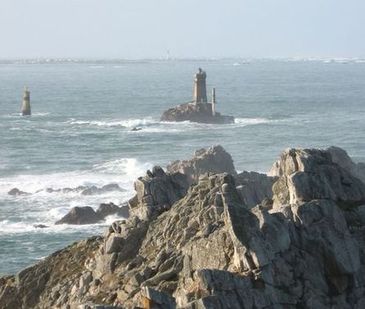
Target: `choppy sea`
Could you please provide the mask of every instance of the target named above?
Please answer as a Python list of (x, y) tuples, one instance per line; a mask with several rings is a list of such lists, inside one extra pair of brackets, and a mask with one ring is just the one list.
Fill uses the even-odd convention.
[[(91, 206), (95, 208), (102, 202), (123, 203), (133, 195), (133, 181), (156, 163), (163, 166), (173, 160), (189, 158), (196, 149), (220, 143), (232, 156), (238, 170), (267, 171), (283, 149), (290, 147), (325, 147), (336, 145), (345, 148), (355, 161), (365, 161), (365, 61), (246, 60), (226, 59), (222, 60), (126, 61), (93, 61), (50, 63), (26, 63), (10, 61), (0, 63), (0, 275), (13, 273), (40, 260), (52, 252), (86, 236), (101, 234), (116, 217), (109, 217), (102, 224), (81, 226), (53, 225), (74, 206)], [(208, 89), (217, 87), (217, 111), (236, 116), (236, 123), (228, 125), (209, 125), (189, 123), (161, 123), (158, 118), (165, 109), (192, 99), (193, 75), (200, 66), (207, 72)], [(116, 182), (123, 190), (88, 196), (73, 192), (47, 192), (46, 188), (59, 189), (94, 185), (99, 187)], [(23, 88), (26, 84), (31, 90), (32, 117), (21, 117), (19, 113)], [(32, 194), (21, 196), (11, 196), (7, 193), (13, 187)], [(35, 228), (34, 223), (50, 226), (43, 229)], [(130, 130), (139, 126), (139, 132)]]

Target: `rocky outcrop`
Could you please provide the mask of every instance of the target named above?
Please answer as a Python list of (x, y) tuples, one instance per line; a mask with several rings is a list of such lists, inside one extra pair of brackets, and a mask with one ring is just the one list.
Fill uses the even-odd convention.
[(135, 181), (134, 186), (136, 194), (129, 202), (130, 214), (144, 220), (157, 216), (162, 212), (168, 210), (174, 203), (185, 195), (189, 186), (186, 176), (179, 172), (167, 173), (159, 166), (155, 166), (152, 171), (147, 171), (146, 176), (140, 177)]
[(365, 186), (363, 182), (355, 176), (347, 169), (335, 162), (330, 151), (311, 149), (287, 149), (281, 156), (280, 160), (275, 163), (270, 173), (271, 175), (280, 177), (273, 187), (274, 195), (274, 205), (280, 206), (290, 204), (296, 204), (310, 201), (316, 199), (322, 199), (331, 200), (344, 207), (354, 207), (365, 203)]
[(203, 103), (199, 104), (193, 103), (185, 103), (187, 104), (182, 104), (170, 109), (166, 110), (162, 115), (160, 120), (162, 121), (175, 122), (188, 121), (201, 123), (220, 124), (225, 124), (234, 123), (234, 116), (224, 116), (217, 112), (213, 117), (212, 110), (212, 105), (209, 103)]
[(189, 184), (196, 183), (201, 175), (209, 173), (213, 174), (226, 172), (233, 175), (236, 175), (236, 172), (231, 155), (225, 151), (223, 147), (219, 145), (205, 149), (201, 149), (194, 152), (193, 158), (186, 160), (178, 160), (171, 163), (167, 166), (167, 171), (171, 173), (179, 172), (187, 176)]
[(111, 215), (115, 215), (123, 217), (128, 219), (129, 213), (129, 209), (127, 205), (124, 205), (120, 207), (112, 203), (104, 203), (99, 205), (99, 207), (95, 212), (92, 207), (88, 206), (82, 207), (74, 207), (62, 218), (55, 223), (56, 225), (61, 224), (81, 225), (86, 224), (94, 224), (104, 220), (107, 216)]
[(354, 176), (365, 182), (365, 164), (363, 163), (354, 163), (345, 150), (341, 148), (333, 146), (332, 146), (327, 149), (327, 150), (331, 155), (332, 161), (348, 171)]
[(261, 174), (256, 172), (248, 172), (244, 171), (244, 172), (238, 174), (235, 178), (236, 180), (237, 190), (246, 206), (253, 207), (259, 204), (264, 203), (268, 207), (272, 207), (272, 197), (273, 199), (272, 187), (274, 183), (277, 179), (277, 177), (270, 177), (265, 174)]
[(127, 204), (120, 206), (120, 207), (116, 205), (113, 203), (101, 203), (96, 211), (96, 214), (100, 216), (100, 217), (104, 219), (106, 217), (110, 215), (115, 215), (120, 216), (124, 218), (128, 218), (129, 216), (129, 208)]
[[(172, 180), (173, 174), (165, 174), (162, 169), (156, 168), (146, 176), (138, 180), (136, 187), (137, 192), (129, 219), (114, 222), (102, 239), (96, 238), (81, 242), (58, 252), (36, 265), (18, 274), (0, 279), (0, 307), (11, 308), (78, 308), (87, 304), (96, 304), (118, 308), (342, 308), (363, 308), (365, 304), (365, 206), (359, 205), (364, 184), (334, 161), (328, 151), (292, 149), (284, 152), (275, 168), (275, 179), (258, 174), (244, 173), (235, 177), (227, 173), (203, 176), (182, 195), (181, 187)], [(258, 201), (271, 192), (267, 189), (270, 182), (274, 182), (274, 207), (268, 207), (265, 200), (253, 208), (246, 195), (256, 191)], [(146, 205), (146, 200), (154, 201), (148, 204), (152, 215), (142, 216), (132, 210)], [(250, 190), (240, 190), (240, 186), (254, 182)], [(259, 182), (265, 187), (262, 191), (257, 191)], [(340, 190), (334, 195), (327, 195), (334, 189)], [(167, 207), (159, 207), (166, 202), (174, 204)], [(158, 200), (158, 196), (164, 197), (163, 202)]]
[(89, 206), (84, 206), (86, 207), (74, 207), (62, 218), (55, 223), (56, 225), (61, 224), (81, 225), (84, 224), (93, 224), (98, 222), (102, 220), (102, 218), (95, 212), (93, 208)]

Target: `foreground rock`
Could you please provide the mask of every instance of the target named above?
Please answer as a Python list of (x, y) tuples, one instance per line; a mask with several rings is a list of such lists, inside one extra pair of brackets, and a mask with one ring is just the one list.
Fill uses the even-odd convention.
[[(344, 308), (365, 308), (365, 208), (362, 204), (365, 184), (346, 169), (334, 162), (329, 151), (292, 149), (284, 152), (272, 172), (276, 175), (272, 178), (259, 174), (243, 173), (235, 177), (226, 173), (201, 176), (197, 182), (187, 190), (182, 198), (183, 181), (177, 186), (173, 179), (174, 175), (166, 174), (158, 167), (136, 182), (137, 196), (131, 208), (131, 218), (113, 223), (103, 238), (94, 238), (75, 244), (56, 253), (36, 265), (21, 272), (16, 276), (10, 276), (0, 279), (0, 308), (78, 308), (87, 304), (97, 304), (119, 308)], [(153, 215), (141, 216), (132, 209), (148, 207)], [(257, 200), (266, 197), (260, 205), (252, 207), (252, 192), (256, 193)], [(271, 193), (274, 201), (273, 208), (267, 201)], [(268, 189), (270, 182), (274, 183), (272, 193)], [(160, 196), (166, 197), (162, 202), (154, 199)], [(249, 189), (244, 190), (239, 188), (246, 185)]]
[(270, 173), (271, 175), (280, 177), (273, 187), (274, 195), (274, 204), (279, 206), (290, 204), (296, 204), (317, 199), (321, 199), (332, 200), (342, 207), (349, 208), (355, 207), (365, 203), (365, 187), (363, 182), (352, 173), (349, 169), (345, 168), (334, 161), (330, 150), (327, 151), (314, 149), (287, 149), (281, 156), (280, 160), (275, 163)]
[(231, 155), (225, 151), (222, 146), (218, 145), (219, 146), (214, 146), (207, 149), (203, 149), (197, 150), (194, 154), (193, 158), (189, 160), (179, 160), (173, 162), (167, 166), (167, 170), (172, 173), (180, 172), (188, 177), (189, 184), (196, 183), (201, 175), (209, 173), (213, 174), (226, 172), (233, 175), (236, 175), (236, 172)]
[(135, 181), (134, 186), (136, 193), (135, 197), (129, 201), (130, 212), (132, 216), (138, 217), (139, 219), (144, 220), (158, 216), (162, 212), (167, 210), (177, 201), (185, 195), (188, 189), (189, 185), (187, 178), (187, 176), (179, 172), (171, 173), (166, 173), (160, 166), (155, 166), (152, 171), (147, 171), (146, 176), (140, 177)]
[(83, 207), (73, 207), (65, 216), (55, 223), (56, 225), (61, 224), (81, 225), (86, 224), (94, 224), (104, 220), (107, 216), (111, 215), (115, 215), (125, 217), (123, 218), (128, 218), (129, 214), (129, 210), (126, 205), (119, 207), (111, 202), (107, 204), (101, 204), (96, 212), (92, 207), (87, 206)]
[(342, 149), (338, 147), (332, 146), (327, 149), (330, 154), (333, 162), (339, 165), (348, 171), (354, 176), (365, 182), (365, 164), (363, 163), (354, 163), (345, 150)]

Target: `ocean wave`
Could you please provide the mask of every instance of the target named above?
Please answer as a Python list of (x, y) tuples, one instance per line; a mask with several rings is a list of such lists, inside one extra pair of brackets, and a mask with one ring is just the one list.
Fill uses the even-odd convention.
[(254, 125), (270, 123), (271, 122), (273, 122), (274, 121), (266, 118), (235, 118), (235, 122), (234, 124), (242, 126)]
[[(275, 120), (264, 118), (236, 118), (234, 124), (229, 125), (223, 124), (211, 124), (197, 123), (188, 121), (178, 122), (173, 122), (159, 121), (149, 117), (148, 118), (144, 118), (117, 120), (81, 120), (71, 119), (67, 122), (72, 125), (102, 127), (108, 128), (113, 127), (120, 127), (128, 129), (128, 134), (149, 134), (154, 133), (175, 134), (181, 132), (200, 130), (205, 128), (218, 127), (220, 128), (233, 126), (240, 127), (274, 122)], [(136, 127), (139, 130), (131, 130)]]
[(115, 120), (78, 120), (72, 119), (67, 122), (68, 123), (72, 125), (88, 126), (107, 127), (117, 127), (132, 128), (140, 126), (145, 126), (153, 124), (157, 124), (159, 122), (157, 122), (151, 118), (142, 118), (141, 119), (137, 119)]
[(118, 184), (121, 188), (129, 190), (128, 185), (132, 184), (134, 180), (145, 173), (146, 169), (151, 168), (152, 164), (147, 162), (143, 163), (134, 158), (122, 158), (93, 165), (90, 170), (78, 170), (67, 172), (59, 172), (50, 174), (30, 175), (21, 175), (5, 178), (0, 178), (0, 195), (3, 195), (13, 188), (17, 188), (22, 191), (39, 195), (49, 195), (45, 190), (48, 188), (58, 189), (69, 188), (76, 188), (80, 186), (94, 186), (101, 187), (113, 183)]
[[(114, 216), (108, 216), (105, 220), (95, 224), (75, 225), (69, 225), (65, 224), (59, 225), (55, 225), (54, 222), (51, 223), (47, 221), (22, 222), (12, 222), (8, 220), (4, 220), (0, 221), (0, 235), (18, 234), (33, 233), (57, 234), (62, 233), (73, 233), (78, 231), (82, 231), (87, 232), (91, 234), (99, 234), (108, 226), (113, 222), (117, 220), (122, 220), (122, 217)], [(41, 228), (35, 226), (41, 224), (47, 227)]]
[(92, 169), (96, 171), (101, 171), (105, 173), (109, 173), (113, 174), (117, 173), (119, 175), (124, 175), (128, 178), (132, 178), (135, 177), (135, 179), (140, 176), (144, 174), (146, 170), (152, 167), (152, 163), (140, 163), (137, 159), (133, 158), (123, 158), (121, 159), (113, 160), (105, 162), (100, 164), (95, 164)]

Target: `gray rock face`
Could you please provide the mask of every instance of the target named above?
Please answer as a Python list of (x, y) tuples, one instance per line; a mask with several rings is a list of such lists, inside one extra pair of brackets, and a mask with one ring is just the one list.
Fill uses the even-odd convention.
[[(293, 149), (284, 152), (275, 169), (277, 179), (258, 174), (243, 173), (235, 177), (226, 173), (203, 176), (187, 190), (182, 198), (167, 200), (173, 204), (161, 212), (159, 197), (164, 203), (171, 194), (176, 197), (182, 193), (181, 186), (173, 186), (172, 174), (165, 174), (161, 168), (156, 168), (138, 181), (136, 197), (133, 201), (133, 208), (143, 208), (147, 200), (154, 202), (149, 205), (153, 214), (142, 219), (132, 212), (130, 219), (114, 222), (103, 238), (81, 242), (58, 252), (36, 265), (18, 274), (0, 279), (0, 307), (11, 308), (40, 308), (65, 307), (75, 308), (80, 304), (89, 303), (126, 308), (338, 308), (363, 308), (365, 304), (365, 205), (342, 207), (343, 202), (353, 202), (355, 197), (361, 196), (363, 183), (338, 164), (333, 162), (330, 153), (326, 151)], [(274, 181), (273, 199), (275, 203), (273, 208), (267, 206), (265, 201), (270, 193), (269, 186)], [(243, 184), (252, 186), (246, 195), (239, 191)], [(307, 174), (303, 181), (296, 181), (294, 175), (299, 173)], [(323, 194), (331, 190), (341, 190), (333, 196)], [(260, 205), (251, 206), (264, 197)], [(254, 201), (249, 205), (247, 196)], [(264, 187), (259, 190), (259, 183)]]
[(194, 154), (193, 158), (189, 160), (180, 160), (173, 162), (167, 166), (168, 172), (173, 173), (179, 172), (187, 176), (190, 184), (197, 182), (200, 176), (209, 173), (215, 174), (218, 173), (222, 173), (226, 172), (236, 176), (236, 172), (231, 155), (225, 151), (223, 147), (219, 145), (204, 149), (197, 150)]
[(274, 164), (270, 174), (279, 177), (278, 181), (273, 185), (274, 197), (274, 205), (280, 205), (301, 203), (317, 199), (330, 199), (340, 204), (344, 207), (350, 207), (363, 204), (365, 203), (365, 186), (363, 182), (357, 178), (349, 171), (333, 161), (332, 154), (328, 151), (313, 149), (289, 149), (283, 152), (279, 161)]
[(277, 177), (271, 177), (264, 174), (253, 172), (246, 172), (244, 171), (235, 177), (236, 180), (237, 190), (246, 206), (251, 208), (261, 203), (265, 200), (267, 207), (271, 207), (273, 195), (272, 191), (272, 187), (274, 183), (277, 179)]
[(129, 216), (129, 209), (128, 205), (123, 205), (120, 207), (112, 203), (103, 203), (101, 204), (100, 204), (96, 212), (96, 214), (100, 216), (102, 218), (104, 218), (110, 215), (116, 215), (126, 218), (130, 217)]
[(182, 104), (170, 109), (166, 110), (162, 115), (160, 120), (163, 121), (175, 122), (188, 121), (202, 123), (221, 124), (225, 124), (234, 123), (234, 117), (221, 115), (220, 113), (216, 112), (215, 116), (212, 115), (212, 105), (209, 103), (203, 103), (199, 104), (193, 103), (185, 103), (187, 104)]
[(93, 224), (98, 222), (102, 220), (102, 217), (101, 217), (96, 213), (92, 207), (86, 206), (84, 207), (73, 207), (65, 216), (55, 223), (56, 224), (69, 224), (76, 225), (89, 224)]
[(155, 166), (152, 172), (147, 170), (147, 175), (139, 178), (135, 181), (134, 186), (137, 195), (129, 201), (130, 213), (132, 216), (136, 216), (142, 220), (145, 220), (158, 215), (164, 211), (169, 209), (171, 205), (181, 198), (186, 194), (189, 185), (188, 184), (187, 177), (179, 172), (166, 174), (164, 170), (159, 166)]
[(354, 163), (345, 150), (338, 147), (332, 146), (327, 149), (327, 151), (331, 154), (332, 160), (333, 162), (339, 165), (343, 168), (348, 171), (354, 176), (358, 178), (363, 182), (365, 183), (365, 164), (363, 163)]

